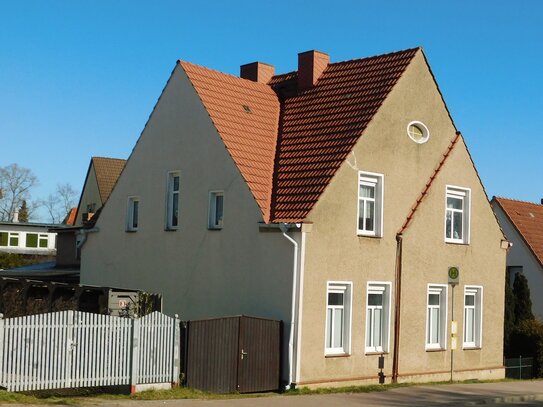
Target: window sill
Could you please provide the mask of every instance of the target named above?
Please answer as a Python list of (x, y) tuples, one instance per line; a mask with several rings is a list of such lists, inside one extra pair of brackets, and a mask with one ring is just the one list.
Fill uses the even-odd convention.
[(426, 348), (425, 351), (428, 352), (444, 352), (448, 349), (444, 348)]
[(351, 355), (347, 353), (328, 353), (330, 354), (325, 354), (325, 358), (337, 358), (350, 357)]
[(483, 348), (479, 346), (464, 346), (463, 345), (462, 350), (480, 350)]
[(359, 232), (357, 234), (358, 238), (359, 237), (375, 239), (379, 239), (382, 238), (382, 235), (371, 234), (367, 234)]
[(366, 356), (379, 355), (377, 356), (389, 354), (389, 352), (387, 351), (366, 351), (365, 354)]
[(177, 228), (165, 228), (164, 231), (169, 232), (175, 232), (179, 229)]
[(126, 233), (135, 233), (139, 230), (136, 229), (134, 230), (125, 230)]
[(208, 227), (208, 230), (215, 231), (219, 231), (223, 229), (222, 227)]
[(471, 244), (469, 242), (459, 241), (445, 240), (446, 245), (447, 244), (460, 245), (467, 245)]

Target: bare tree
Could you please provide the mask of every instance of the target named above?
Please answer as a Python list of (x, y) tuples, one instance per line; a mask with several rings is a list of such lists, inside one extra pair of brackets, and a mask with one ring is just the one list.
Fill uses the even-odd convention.
[(78, 192), (68, 183), (64, 184), (58, 184), (56, 190), (55, 194), (49, 194), (47, 198), (41, 202), (49, 214), (51, 223), (60, 223), (67, 216), (71, 209), (73, 207), (77, 204)]
[(29, 201), (31, 196), (30, 192), (32, 188), (38, 185), (38, 180), (31, 170), (20, 166), (14, 163), (4, 167), (0, 167), (0, 221), (8, 221), (12, 219), (14, 213), (22, 204), (23, 200)]

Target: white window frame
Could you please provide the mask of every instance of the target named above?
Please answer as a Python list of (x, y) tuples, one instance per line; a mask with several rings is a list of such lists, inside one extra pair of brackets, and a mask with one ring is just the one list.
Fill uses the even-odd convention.
[[(425, 347), (426, 350), (447, 350), (447, 337), (448, 315), (448, 286), (444, 284), (428, 284), (427, 287), (426, 300), (427, 304), (426, 311), (426, 324)], [(438, 309), (439, 315), (439, 334), (438, 343), (431, 343), (429, 340), (431, 325), (430, 309), (436, 309), (434, 305), (430, 305), (429, 302), (430, 294), (439, 294), (440, 302)]]
[[(382, 174), (362, 171), (359, 171), (357, 190), (357, 219), (356, 223), (357, 227), (357, 234), (361, 236), (367, 236), (382, 237), (383, 233), (384, 184), (384, 175)], [(373, 230), (367, 230), (364, 224), (362, 229), (360, 229), (361, 201), (364, 202), (362, 210), (365, 211), (367, 202), (374, 202), (374, 226)], [(360, 196), (360, 185), (375, 187), (374, 198), (365, 198)]]
[[(471, 189), (469, 188), (450, 185), (446, 185), (445, 204), (444, 235), (445, 242), (449, 243), (464, 244), (470, 244), (470, 235), (471, 227), (470, 229), (471, 209)], [(456, 238), (452, 237), (454, 233), (453, 227), (454, 225), (453, 213), (462, 212), (462, 238)], [(447, 199), (450, 197), (460, 199), (462, 200), (462, 209), (460, 210), (447, 207)], [(451, 237), (447, 237), (447, 216), (448, 212), (451, 212)]]
[[(139, 226), (139, 205), (140, 199), (136, 196), (128, 196), (127, 208), (126, 231), (133, 232), (137, 231)], [(136, 202), (138, 207), (136, 215), (136, 225), (134, 225), (134, 210), (135, 204)]]
[[(352, 282), (344, 281), (327, 281), (326, 300), (325, 333), (325, 356), (344, 355), (349, 355), (351, 351), (352, 313)], [(329, 319), (329, 309), (336, 309), (341, 306), (328, 305), (328, 301), (329, 293), (343, 293), (343, 311), (342, 338), (343, 340), (341, 346), (332, 347), (328, 347), (328, 340), (329, 336), (334, 337), (334, 324)], [(329, 326), (331, 327), (332, 331), (329, 331)]]
[[(219, 230), (223, 228), (224, 210), (224, 191), (220, 190), (210, 191), (209, 195), (208, 228), (210, 229)], [(222, 197), (222, 214), (221, 219), (217, 219), (216, 203), (218, 197)]]
[[(179, 228), (180, 216), (179, 217), (180, 209), (180, 188), (181, 184), (180, 173), (179, 171), (168, 171), (167, 182), (166, 207), (166, 230), (176, 230)], [(175, 199), (177, 202), (177, 224), (174, 224), (174, 217), (173, 208)], [(174, 180), (176, 176), (179, 179), (177, 191), (174, 191)]]
[[(391, 295), (391, 282), (371, 281), (367, 283), (366, 304), (365, 353), (386, 353), (389, 351), (390, 341)], [(383, 297), (383, 303), (380, 307), (381, 311), (381, 321), (380, 325), (381, 335), (381, 346), (375, 346), (372, 341), (368, 327), (370, 326), (370, 320), (373, 320), (373, 316), (378, 306), (369, 306), (369, 294), (381, 294)]]
[[(483, 286), (464, 286), (464, 292), (463, 333), (463, 349), (480, 348), (482, 347), (483, 307)], [(473, 329), (474, 341), (466, 341), (467, 327), (467, 320), (466, 315), (468, 309), (473, 309), (474, 318), (473, 319)], [(474, 296), (474, 306), (466, 306), (466, 295)]]

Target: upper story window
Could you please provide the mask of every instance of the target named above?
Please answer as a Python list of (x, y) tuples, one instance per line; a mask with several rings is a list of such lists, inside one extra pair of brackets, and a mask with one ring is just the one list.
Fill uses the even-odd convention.
[(174, 230), (178, 228), (179, 224), (179, 202), (180, 180), (180, 172), (169, 172), (168, 175), (167, 193), (166, 224), (166, 230)]
[(224, 198), (224, 191), (211, 191), (210, 194), (209, 208), (208, 225), (208, 229), (222, 229), (223, 225)]
[(445, 242), (455, 243), (469, 244), (470, 230), (470, 198), (471, 190), (467, 188), (448, 186), (446, 188), (446, 205), (445, 228)]
[(327, 304), (326, 325), (325, 348), (325, 354), (330, 355), (350, 354), (350, 335), (351, 313), (351, 292), (352, 282), (328, 282), (327, 289)]
[(368, 282), (367, 298), (366, 319), (366, 344), (365, 348), (366, 352), (388, 352), (390, 308), (390, 283), (386, 283)]
[(430, 136), (429, 130), (425, 124), (419, 121), (413, 121), (408, 124), (407, 129), (408, 136), (415, 142), (419, 144), (422, 144), (427, 142)]
[(128, 197), (127, 216), (127, 231), (138, 231), (139, 215), (139, 197)]
[(429, 285), (427, 295), (427, 317), (426, 340), (426, 350), (437, 350), (446, 349), (446, 333), (447, 311), (447, 285)]
[(464, 325), (463, 348), (480, 348), (482, 343), (482, 298), (483, 288), (479, 286), (466, 286), (464, 289)]
[(358, 220), (357, 233), (360, 235), (371, 236), (375, 236), (379, 237), (383, 235), (383, 192), (384, 176), (380, 174), (365, 172), (359, 172), (358, 189)]

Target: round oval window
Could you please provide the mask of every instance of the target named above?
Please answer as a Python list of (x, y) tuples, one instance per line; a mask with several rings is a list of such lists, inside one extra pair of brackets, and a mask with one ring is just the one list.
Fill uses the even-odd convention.
[(428, 128), (421, 122), (415, 121), (410, 123), (407, 127), (407, 131), (410, 138), (415, 142), (421, 144), (427, 142), (429, 138), (429, 133)]

